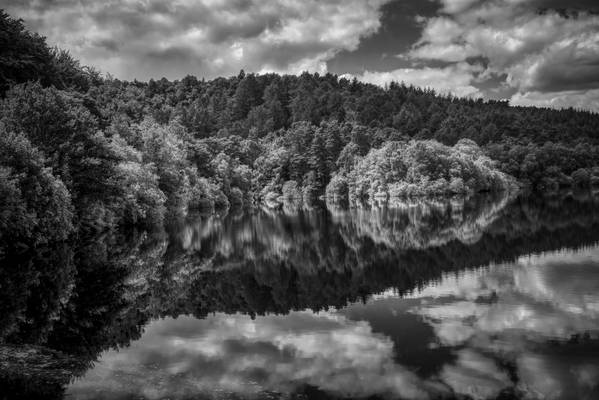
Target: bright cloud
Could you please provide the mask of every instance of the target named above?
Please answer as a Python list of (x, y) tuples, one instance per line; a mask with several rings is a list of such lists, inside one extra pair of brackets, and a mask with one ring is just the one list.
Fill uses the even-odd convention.
[(248, 316), (218, 314), (205, 320), (184, 317), (155, 321), (148, 326), (142, 339), (129, 348), (105, 353), (97, 366), (69, 388), (68, 394), (77, 397), (86, 393), (96, 393), (110, 397), (129, 396), (152, 398), (172, 397), (177, 398), (196, 397), (200, 394), (228, 393), (259, 398), (262, 391), (292, 392), (302, 384), (308, 384), (342, 397), (364, 397), (383, 392), (406, 398), (420, 399), (428, 397), (416, 375), (393, 362), (393, 344), (389, 338), (373, 332), (368, 323), (352, 321), (330, 313), (299, 312), (284, 316), (267, 316), (252, 320)]
[(512, 100), (517, 104), (556, 107), (575, 106), (586, 109), (599, 110), (594, 96), (589, 103), (580, 97), (588, 97), (587, 91), (599, 87), (599, 15), (586, 12), (561, 12), (550, 10), (541, 11), (535, 2), (516, 0), (479, 1), (473, 0), (443, 0), (442, 14), (425, 20), (422, 36), (409, 53), (413, 59), (458, 63), (474, 58), (484, 58), (486, 67), (483, 76), (507, 76), (506, 83), (518, 92)]
[[(234, 75), (241, 69), (253, 72), (299, 73), (303, 71), (326, 73), (329, 67), (339, 72), (350, 71), (358, 78), (380, 85), (396, 80), (460, 96), (483, 97), (512, 96), (512, 104), (560, 108), (571, 107), (599, 111), (599, 14), (584, 10), (597, 10), (596, 0), (403, 0), (396, 2), (389, 0), (282, 0), (278, 1), (242, 0), (178, 0), (170, 2), (159, 0), (109, 0), (100, 2), (89, 0), (40, 1), (36, 0), (5, 0), (2, 7), (10, 14), (24, 19), (29, 28), (47, 36), (49, 44), (67, 49), (83, 63), (124, 79), (179, 78), (189, 74), (209, 78)], [(397, 36), (397, 51), (390, 44), (392, 35)], [(413, 26), (405, 28), (407, 17)], [(420, 30), (420, 37), (409, 47)], [(387, 56), (399, 53), (397, 58)]]
[(24, 18), (31, 28), (47, 36), (50, 44), (66, 48), (85, 63), (122, 78), (181, 77), (187, 74), (209, 77), (235, 74), (241, 69), (253, 71), (274, 71), (296, 73), (306, 70), (321, 71), (326, 70), (326, 61), (342, 50), (355, 50), (363, 37), (373, 34), (380, 26), (380, 7), (389, 0), (278, 1), (274, 2), (255, 1), (180, 0), (172, 2), (153, 0), (141, 2), (132, 0), (118, 1), (65, 0), (58, 3), (8, 0), (7, 12)]
[(511, 105), (529, 106), (530, 105), (541, 107), (556, 108), (568, 108), (570, 107), (578, 109), (599, 110), (599, 89), (583, 90), (544, 93), (535, 91), (531, 92), (519, 93), (514, 94), (510, 100)]
[(473, 85), (476, 75), (483, 71), (481, 66), (477, 65), (473, 65), (463, 62), (441, 68), (424, 67), (420, 68), (407, 68), (399, 69), (387, 72), (375, 72), (367, 71), (357, 78), (360, 80), (382, 86), (393, 81), (398, 82), (402, 82), (416, 86), (435, 89), (437, 92), (445, 94), (450, 93), (459, 96), (481, 97), (482, 93)]

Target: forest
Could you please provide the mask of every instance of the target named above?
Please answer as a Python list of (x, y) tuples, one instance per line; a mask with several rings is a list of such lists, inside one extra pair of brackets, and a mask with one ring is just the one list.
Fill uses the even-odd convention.
[(435, 195), (468, 195), (483, 191), (502, 191), (520, 187), (542, 192), (553, 192), (565, 187), (587, 189), (599, 183), (599, 114), (571, 109), (557, 110), (510, 106), (507, 102), (455, 97), (395, 82), (381, 87), (330, 74), (304, 73), (298, 76), (241, 72), (236, 76), (204, 80), (190, 75), (178, 80), (123, 81), (79, 63), (66, 51), (50, 46), (43, 37), (26, 29), (24, 23), (0, 10), (0, 249), (38, 245), (65, 240), (75, 235), (105, 231), (119, 227), (150, 227), (197, 212), (300, 199), (307, 203), (323, 197), (354, 201)]

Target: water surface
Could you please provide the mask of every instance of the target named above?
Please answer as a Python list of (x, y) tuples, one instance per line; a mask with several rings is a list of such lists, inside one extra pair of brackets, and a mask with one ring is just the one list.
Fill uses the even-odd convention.
[(79, 399), (182, 398), (520, 398), (595, 399), (599, 394), (599, 199), (593, 195), (569, 195), (551, 199), (491, 197), (413, 202), (386, 207), (346, 208), (332, 205), (307, 209), (289, 206), (281, 210), (236, 211), (224, 216), (198, 217), (159, 233), (135, 232), (106, 235), (43, 251), (4, 258), (0, 299), (0, 386), (14, 395)]

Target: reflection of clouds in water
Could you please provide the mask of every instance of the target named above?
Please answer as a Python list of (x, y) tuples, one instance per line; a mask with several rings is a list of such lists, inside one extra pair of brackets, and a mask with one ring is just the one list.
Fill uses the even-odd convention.
[(166, 319), (150, 323), (142, 339), (126, 350), (105, 352), (99, 365), (69, 389), (69, 393), (76, 396), (101, 390), (110, 396), (138, 394), (157, 399), (162, 396), (179, 397), (194, 393), (222, 391), (254, 396), (264, 390), (291, 392), (297, 385), (308, 384), (339, 395), (359, 397), (382, 393), (411, 398), (426, 398), (414, 374), (393, 362), (393, 343), (385, 336), (374, 334), (367, 323), (351, 321), (341, 316), (325, 313), (317, 315), (306, 312), (281, 317), (269, 316), (252, 320), (246, 316), (218, 314), (205, 320), (183, 317), (176, 320)]
[(566, 263), (560, 261), (559, 254), (549, 254), (545, 257), (541, 256), (536, 256), (529, 258), (521, 258), (518, 263), (520, 267), (515, 274), (515, 283), (518, 290), (529, 295), (539, 302), (548, 302), (566, 312), (599, 318), (599, 295), (598, 291), (599, 273), (599, 251), (588, 251), (571, 255)]
[(463, 395), (467, 395), (475, 399), (484, 399), (496, 397), (502, 389), (509, 387), (511, 383), (509, 378), (505, 372), (500, 370), (494, 361), (476, 352), (469, 349), (465, 349), (457, 352), (458, 358), (455, 364), (445, 366), (441, 373), (441, 379), (455, 391), (453, 392)]
[(525, 354), (517, 359), (517, 366), (520, 379), (518, 387), (521, 393), (524, 393), (527, 398), (554, 399), (597, 399), (599, 384), (599, 363), (595, 357), (594, 361), (593, 354), (587, 354), (586, 358), (593, 360), (593, 364), (580, 359), (569, 360), (562, 355), (534, 354)]
[[(419, 304), (410, 310), (433, 327), (437, 342), (430, 345), (449, 347), (456, 357), (428, 376), (417, 376), (411, 371), (397, 364), (393, 341), (383, 334), (374, 332), (369, 322), (351, 320), (337, 313), (294, 312), (285, 316), (266, 316), (252, 320), (246, 316), (217, 314), (204, 320), (186, 317), (154, 321), (147, 327), (144, 336), (129, 348), (106, 352), (98, 366), (69, 388), (69, 393), (77, 397), (98, 390), (111, 397), (141, 395), (150, 398), (229, 394), (259, 397), (265, 391), (292, 392), (304, 385), (310, 385), (338, 396), (361, 397), (379, 394), (426, 399), (428, 394), (458, 394), (478, 399), (495, 398), (507, 387), (531, 398), (566, 398), (573, 394), (579, 399), (598, 388), (599, 360), (584, 351), (558, 350), (546, 344), (548, 338), (570, 339), (571, 335), (587, 331), (597, 332), (599, 320), (593, 306), (597, 301), (596, 290), (599, 286), (598, 265), (588, 262), (599, 254), (599, 247), (576, 253), (554, 253), (520, 260), (512, 265), (500, 265), (446, 276), (402, 300), (392, 291), (376, 296), (371, 300), (396, 297), (397, 304)], [(511, 381), (507, 366), (513, 370), (519, 379)]]
[(410, 296), (412, 298), (437, 299), (430, 304), (424, 304), (414, 311), (430, 320), (434, 325), (445, 324), (454, 324), (458, 321), (466, 321), (478, 331), (494, 332), (518, 329), (541, 336), (553, 336), (563, 338), (582, 331), (597, 329), (599, 325), (597, 309), (599, 302), (599, 268), (597, 264), (576, 261), (595, 257), (599, 252), (597, 248), (585, 251), (589, 254), (572, 253), (572, 264), (570, 254), (562, 254), (561, 262), (557, 261), (554, 254), (547, 255), (548, 261), (538, 256), (512, 265), (498, 266), (457, 275), (447, 275), (440, 281), (426, 287)]
[(517, 363), (519, 375), (521, 379), (520, 388), (532, 398), (553, 399), (557, 399), (561, 398), (563, 390), (559, 375), (552, 371), (550, 366), (542, 356), (529, 354), (525, 354), (518, 358)]
[[(511, 360), (515, 363), (519, 380), (518, 390), (531, 398), (573, 398), (597, 387), (594, 383), (599, 376), (599, 359), (591, 353), (571, 356), (567, 349), (556, 355), (550, 350), (540, 350), (548, 338), (568, 339), (577, 334), (590, 331), (595, 336), (599, 328), (599, 317), (596, 306), (599, 302), (599, 266), (597, 262), (599, 247), (577, 252), (552, 253), (520, 260), (514, 265), (492, 267), (484, 272), (474, 271), (458, 276), (450, 275), (412, 295), (413, 299), (421, 299), (420, 305), (412, 309), (432, 325), (441, 345), (461, 347), (456, 365), (444, 367), (441, 378), (457, 392), (480, 398), (493, 397), (506, 381), (495, 374), (484, 373), (482, 377), (477, 371), (487, 371), (490, 364), (482, 361), (475, 361), (476, 368), (463, 368), (464, 356), (471, 365), (477, 351), (492, 351), (499, 357)], [(490, 375), (494, 383), (485, 384)]]

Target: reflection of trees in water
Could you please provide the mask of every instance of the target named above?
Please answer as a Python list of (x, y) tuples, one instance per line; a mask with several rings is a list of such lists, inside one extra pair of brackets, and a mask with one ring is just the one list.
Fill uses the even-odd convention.
[(140, 337), (143, 324), (147, 321), (147, 316), (137, 311), (136, 303), (139, 299), (130, 295), (127, 279), (130, 273), (141, 260), (139, 249), (142, 242), (139, 236), (133, 235), (125, 242), (121, 236), (107, 235), (80, 243), (74, 248), (65, 245), (52, 249), (39, 249), (36, 253), (8, 256), (2, 260), (0, 302), (2, 309), (0, 343), (0, 356), (4, 363), (0, 369), (0, 387), (10, 389), (17, 395), (22, 392), (24, 398), (40, 398), (61, 397), (62, 389), (72, 377), (81, 375), (89, 368), (102, 350), (127, 345), (133, 340)]
[(18, 257), (7, 257), (2, 260), (2, 266), (0, 270), (0, 280), (2, 288), (0, 292), (0, 338), (1, 342), (24, 343), (36, 343), (46, 341), (55, 321), (60, 317), (62, 305), (68, 302), (72, 294), (75, 278), (75, 271), (72, 250), (67, 246), (60, 246), (51, 251), (47, 249), (23, 254)]
[[(446, 202), (416, 204), (399, 209), (336, 209), (288, 210), (281, 213), (257, 211), (225, 218), (207, 217), (174, 229), (169, 238), (164, 234), (109, 235), (80, 243), (3, 260), (0, 279), (0, 338), (1, 348), (12, 353), (38, 345), (57, 352), (52, 355), (57, 361), (66, 360), (69, 374), (78, 375), (105, 349), (126, 345), (141, 335), (143, 325), (151, 318), (168, 315), (193, 314), (200, 317), (217, 311), (255, 315), (310, 308), (316, 310), (343, 306), (391, 288), (403, 294), (437, 279), (445, 272), (485, 265), (491, 262), (508, 262), (523, 254), (590, 245), (599, 239), (599, 200), (595, 197), (568, 197), (552, 201), (524, 198), (511, 201), (483, 198), (461, 204)], [(1, 382), (20, 387), (18, 369), (3, 368)], [(64, 374), (56, 374), (56, 389), (65, 384)], [(32, 352), (30, 362), (37, 363), (37, 353)], [(77, 365), (66, 354), (77, 355)], [(25, 383), (35, 381), (35, 375)]]
[[(202, 267), (206, 271), (197, 275), (186, 309), (201, 317), (214, 311), (243, 312), (251, 315), (309, 308), (317, 310), (331, 306), (341, 306), (392, 287), (402, 294), (440, 277), (441, 273), (496, 262), (511, 261), (523, 254), (593, 243), (599, 238), (599, 214), (595, 209), (598, 202), (593, 198), (575, 200), (569, 196), (557, 205), (531, 199), (519, 199), (500, 209), (481, 200), (458, 208), (464, 214), (454, 220), (456, 229), (448, 222), (454, 212), (452, 206), (441, 206), (429, 212), (430, 218), (440, 222), (436, 231), (430, 219), (424, 224), (423, 233), (413, 234), (439, 245), (422, 249), (423, 240), (412, 241), (396, 240), (401, 230), (395, 226), (408, 219), (410, 230), (417, 231), (416, 219), (396, 211), (337, 211), (332, 218), (322, 210), (305, 211), (297, 217), (259, 213), (234, 223), (225, 220), (206, 237), (196, 235), (202, 249), (198, 254), (206, 261)], [(392, 228), (373, 230), (372, 225)], [(368, 215), (376, 222), (371, 222), (363, 215)], [(486, 226), (476, 221), (487, 221)], [(464, 235), (454, 233), (469, 232)]]
[(441, 198), (432, 200), (418, 199), (401, 201), (396, 199), (390, 207), (366, 207), (340, 208), (333, 205), (329, 205), (334, 221), (339, 223), (343, 228), (352, 231), (347, 233), (348, 239), (367, 237), (376, 243), (381, 243), (390, 247), (408, 249), (424, 249), (443, 245), (453, 240), (458, 240), (464, 243), (474, 243), (479, 239), (486, 228), (499, 217), (500, 213), (506, 206), (511, 198), (505, 193), (498, 193), (493, 195), (477, 196), (468, 199), (464, 198)]

